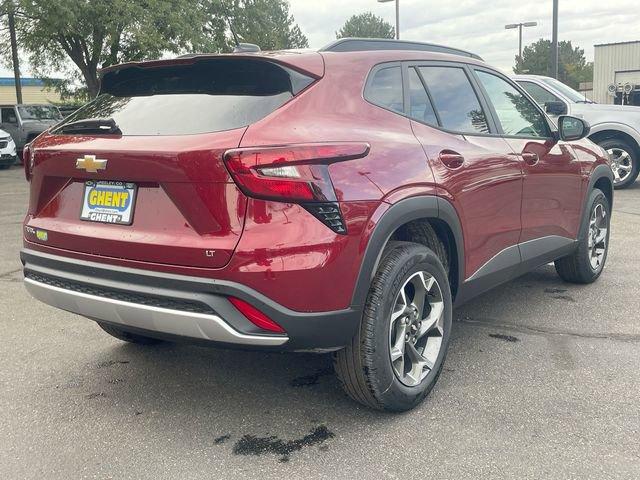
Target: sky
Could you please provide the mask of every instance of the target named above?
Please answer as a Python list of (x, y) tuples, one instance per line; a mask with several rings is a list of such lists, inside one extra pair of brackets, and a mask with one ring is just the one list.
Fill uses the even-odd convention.
[[(490, 64), (510, 73), (518, 47), (518, 30), (504, 30), (505, 24), (537, 20), (538, 26), (523, 29), (523, 44), (527, 45), (541, 38), (551, 38), (552, 26), (552, 0), (457, 0), (453, 1), (415, 0), (400, 0), (400, 35), (402, 39), (431, 42), (464, 49), (479, 54)], [(593, 61), (593, 44), (640, 40), (640, 10), (637, 6), (638, 0), (559, 0), (559, 40), (568, 40), (584, 49), (588, 61)], [(393, 2), (379, 3), (375, 0), (289, 0), (295, 20), (309, 39), (311, 48), (319, 48), (335, 39), (335, 33), (351, 15), (370, 11), (395, 25), (395, 8)], [(0, 76), (10, 76), (12, 72), (0, 66)], [(22, 74), (30, 75), (26, 64)]]

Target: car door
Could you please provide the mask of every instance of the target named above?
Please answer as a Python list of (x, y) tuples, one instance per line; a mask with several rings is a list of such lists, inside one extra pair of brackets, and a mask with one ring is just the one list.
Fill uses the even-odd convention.
[[(542, 110), (533, 102), (512, 82), (496, 72), (476, 66), (474, 73), (496, 119), (501, 133), (522, 161), (524, 176), (522, 207), (522, 232), (520, 238), (520, 244), (529, 243), (521, 248), (524, 257), (525, 249), (534, 249), (539, 252), (562, 244), (577, 238), (581, 214), (583, 181), (580, 163), (569, 143), (558, 140)], [(530, 242), (540, 240), (535, 244)]]
[(471, 82), (469, 73), (464, 65), (447, 62), (414, 62), (405, 64), (405, 91), (414, 134), (423, 146), (441, 195), (452, 203), (460, 217), (463, 228), (465, 259), (465, 280), (475, 280), (488, 275), (494, 276), (493, 282), (481, 282), (487, 286), (507, 279), (521, 260), (517, 246), (521, 228), (520, 214), (522, 191), (522, 164), (505, 140), (496, 134), (496, 127)]
[(19, 142), (19, 126), (17, 117), (15, 111), (13, 107), (2, 107), (0, 110), (0, 129), (4, 130), (9, 133), (12, 137), (17, 146)]
[(556, 124), (559, 115), (566, 114), (569, 110), (567, 103), (552, 92), (540, 84), (524, 80), (518, 80), (517, 84), (526, 91)]

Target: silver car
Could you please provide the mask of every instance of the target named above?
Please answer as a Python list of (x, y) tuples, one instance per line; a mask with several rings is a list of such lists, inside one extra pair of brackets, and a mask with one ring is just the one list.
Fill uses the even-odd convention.
[(17, 156), (16, 151), (16, 146), (12, 138), (9, 133), (2, 130), (0, 130), (0, 169), (4, 169), (8, 168), (13, 165), (16, 161)]
[(585, 98), (585, 96), (557, 80), (549, 77), (534, 75), (515, 75), (513, 77), (537, 103), (544, 107), (548, 115), (554, 120), (560, 115), (572, 115), (586, 120), (591, 126), (589, 138), (608, 152), (611, 157), (615, 188), (625, 188), (632, 184), (637, 178), (640, 168), (640, 107), (597, 104)]

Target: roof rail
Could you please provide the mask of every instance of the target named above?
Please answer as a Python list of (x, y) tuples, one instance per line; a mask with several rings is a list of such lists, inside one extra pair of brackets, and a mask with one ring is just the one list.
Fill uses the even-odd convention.
[(464, 50), (428, 43), (401, 40), (387, 39), (355, 38), (343, 38), (330, 43), (318, 51), (324, 52), (348, 52), (365, 51), (388, 50), (408, 50), (423, 51), (452, 54), (469, 57), (483, 61), (483, 59), (478, 55)]

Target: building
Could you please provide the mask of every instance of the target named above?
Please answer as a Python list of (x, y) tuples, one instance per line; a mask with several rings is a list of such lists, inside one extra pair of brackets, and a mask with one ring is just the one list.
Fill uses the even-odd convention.
[[(627, 104), (640, 105), (640, 41), (636, 41), (595, 45), (594, 62), (593, 95), (593, 100), (598, 103), (609, 104)], [(625, 91), (625, 84), (628, 93)]]
[[(34, 78), (21, 78), (23, 102), (27, 104), (59, 102), (60, 98), (59, 94), (52, 89), (46, 88), (42, 80)], [(13, 77), (0, 77), (0, 104), (8, 104), (17, 103), (15, 88), (15, 81)]]

